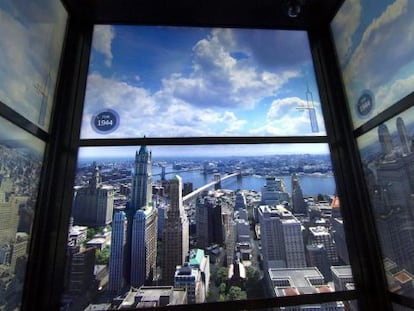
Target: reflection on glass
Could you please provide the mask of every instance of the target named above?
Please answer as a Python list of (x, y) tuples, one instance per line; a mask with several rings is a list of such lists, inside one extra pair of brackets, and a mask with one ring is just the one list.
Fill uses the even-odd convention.
[(384, 263), (390, 290), (397, 293), (414, 297), (414, 289), (412, 284), (414, 269), (414, 195), (414, 157), (413, 146), (414, 124), (414, 108), (411, 108), (400, 115), (382, 124), (376, 129), (360, 137), (358, 141), (362, 159), (369, 192), (379, 234), (384, 259)]
[(26, 269), (31, 231), (37, 197), (44, 145), (41, 141), (12, 125), (4, 119), (0, 119), (0, 243), (0, 310), (15, 310), (20, 306)]
[[(68, 244), (68, 261), (65, 292), (62, 302), (75, 308), (95, 307), (98, 303), (115, 308), (122, 303), (132, 308), (151, 305), (182, 304), (303, 294), (353, 289), (353, 280), (348, 258), (339, 201), (336, 193), (328, 146), (324, 144), (286, 145), (143, 146), (125, 147), (89, 147), (80, 149), (74, 189), (74, 197)], [(170, 299), (166, 301), (160, 297), (166, 293)]]
[(120, 26), (100, 25), (95, 26), (91, 59), (87, 84), (81, 138), (171, 137), (230, 136), (269, 136), (326, 135), (306, 32), (273, 30), (192, 28), (188, 27)]
[(414, 32), (414, 21), (411, 13), (414, 9), (414, 2), (407, 0), (379, 0), (374, 2), (367, 0), (356, 1), (346, 0), (331, 24), (334, 38), (342, 72), (350, 109), (352, 116), (354, 127), (358, 127), (374, 116), (381, 112), (413, 91), (414, 69), (414, 47), (411, 37), (406, 35)]
[(15, 1), (0, 1), (0, 29), (2, 29), (2, 37), (0, 41), (0, 95), (0, 101), (42, 128), (48, 130), (61, 51), (65, 29), (67, 14), (60, 1), (46, 0), (39, 2), (19, 0)]

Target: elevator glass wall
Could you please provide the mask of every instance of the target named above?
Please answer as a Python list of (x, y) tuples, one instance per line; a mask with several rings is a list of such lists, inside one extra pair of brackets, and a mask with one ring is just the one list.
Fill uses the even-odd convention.
[(33, 228), (38, 209), (39, 186), (44, 166), (45, 147), (48, 141), (55, 90), (66, 23), (67, 13), (59, 1), (42, 1), (42, 7), (36, 2), (14, 1), (0, 1), (0, 27), (1, 31), (0, 48), (0, 157), (0, 310), (14, 310), (21, 307), (23, 291), (25, 284), (27, 263), (34, 260), (32, 253), (32, 236), (38, 228)]
[[(347, 250), (346, 239), (334, 177), (316, 80), (306, 32), (281, 30), (190, 27), (95, 25), (81, 126), (81, 137), (68, 239), (67, 264), (62, 304), (70, 308), (126, 305), (136, 307), (148, 304), (149, 295), (157, 296), (162, 288), (179, 297), (171, 304), (184, 304), (264, 298), (355, 290)], [(320, 306), (344, 309), (347, 302), (322, 302)], [(153, 306), (163, 305), (162, 299), (154, 299)], [(130, 147), (131, 139), (140, 143)]]
[(400, 295), (414, 297), (413, 276), (414, 237), (413, 198), (414, 189), (413, 176), (413, 136), (414, 132), (412, 84), (414, 69), (412, 37), (414, 33), (414, 23), (411, 17), (414, 7), (411, 1), (397, 1), (378, 1), (374, 4), (370, 1), (346, 1), (331, 24), (341, 68), (348, 101), (348, 108), (352, 118), (364, 173), (381, 245), (384, 267), (387, 277), (390, 292)]

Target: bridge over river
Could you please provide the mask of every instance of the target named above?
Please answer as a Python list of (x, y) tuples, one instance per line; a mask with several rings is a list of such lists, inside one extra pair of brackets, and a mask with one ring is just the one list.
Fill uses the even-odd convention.
[(229, 174), (222, 176), (219, 175), (221, 174), (215, 174), (214, 177), (214, 181), (211, 182), (199, 188), (188, 194), (183, 197), (183, 202), (185, 202), (193, 198), (203, 191), (207, 189), (216, 185), (220, 185), (222, 181), (223, 181), (230, 178), (238, 176), (241, 176), (241, 172), (236, 172), (234, 173)]

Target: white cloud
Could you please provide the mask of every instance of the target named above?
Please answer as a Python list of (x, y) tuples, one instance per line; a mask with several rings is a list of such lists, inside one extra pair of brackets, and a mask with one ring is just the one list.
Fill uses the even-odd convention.
[(208, 38), (198, 41), (193, 49), (193, 71), (190, 75), (186, 76), (175, 74), (163, 80), (164, 92), (197, 106), (206, 106), (254, 108), (257, 103), (264, 97), (273, 96), (291, 79), (300, 76), (299, 71), (287, 70), (278, 74), (258, 69), (258, 66), (248, 59), (237, 59), (232, 56), (233, 48), (237, 50), (237, 43), (232, 35), (232, 31), (228, 29), (220, 30), (215, 29)]
[(93, 131), (91, 124), (91, 117), (100, 111), (109, 108), (117, 111), (120, 117), (120, 127), (114, 132), (104, 136), (108, 137), (141, 137), (145, 135), (151, 137), (193, 136), (222, 135), (229, 135), (241, 129), (246, 122), (245, 120), (239, 120), (233, 112), (227, 111), (217, 111), (210, 108), (202, 108), (194, 106), (178, 98), (171, 96), (166, 96), (166, 92), (161, 91), (154, 94), (149, 93), (146, 89), (130, 85), (125, 82), (103, 77), (96, 73), (89, 74), (86, 96), (81, 138), (92, 138), (103, 137), (103, 135)]
[(332, 23), (332, 29), (334, 34), (334, 38), (336, 38), (337, 51), (342, 67), (348, 61), (352, 46), (353, 35), (358, 28), (360, 24), (361, 12), (362, 10), (360, 0), (346, 0), (343, 4), (338, 13), (335, 17)]
[(398, 79), (382, 86), (377, 90), (376, 95), (376, 101), (378, 104), (374, 113), (379, 112), (383, 106), (387, 106), (387, 107), (401, 99), (413, 91), (414, 81), (414, 72), (411, 76), (404, 78)]
[[(256, 135), (273, 135), (278, 136), (301, 135), (312, 135), (309, 115), (307, 110), (298, 110), (299, 107), (307, 107), (307, 101), (296, 97), (292, 97), (290, 98), (277, 99), (272, 102), (266, 117), (266, 123), (250, 131), (251, 134)], [(316, 111), (319, 129), (320, 133), (324, 133), (324, 129), (323, 118), (320, 111), (320, 103), (314, 103)]]
[(239, 120), (236, 115), (232, 112), (230, 112), (226, 111), (223, 115), (220, 121), (227, 125), (223, 132), (223, 135), (229, 135), (233, 134), (238, 135), (242, 132), (242, 128), (246, 125), (247, 121), (245, 120)]
[[(59, 61), (61, 46), (63, 39), (66, 19), (65, 12), (60, 5), (52, 6), (48, 14), (40, 15), (26, 11), (24, 16), (20, 16), (21, 12), (17, 9), (12, 15), (0, 9), (0, 29), (2, 29), (2, 37), (0, 41), (0, 73), (0, 89), (1, 99), (4, 103), (13, 107), (16, 111), (35, 123), (38, 121), (40, 106), (43, 99), (40, 92), (35, 89), (39, 88), (45, 95), (49, 105), (46, 113), (50, 115), (50, 106), (52, 102)], [(46, 115), (46, 123), (44, 127), (47, 128), (48, 124)]]
[[(96, 73), (90, 74), (85, 107), (103, 107), (115, 109), (121, 116), (121, 125), (117, 131), (111, 133), (106, 137), (141, 137), (145, 135), (150, 137), (195, 136), (222, 136), (255, 135), (248, 130), (255, 126), (257, 135), (302, 135), (310, 132), (309, 119), (306, 112), (295, 110), (296, 106), (301, 105), (301, 101), (298, 97), (286, 113), (279, 116), (281, 122), (266, 117), (266, 112), (262, 113), (264, 103), (275, 97), (287, 83), (301, 75), (297, 66), (272, 71), (261, 69), (256, 59), (246, 47), (247, 41), (240, 43), (232, 29), (214, 29), (208, 37), (200, 40), (194, 45), (190, 72), (172, 73), (162, 79), (160, 89), (152, 91), (133, 85), (138, 80), (133, 78), (129, 84), (114, 78), (105, 78)], [(90, 119), (94, 112), (86, 110), (83, 125), (82, 138), (102, 137), (102, 134), (94, 133), (90, 125)]]
[(112, 53), (112, 41), (115, 37), (115, 33), (113, 27), (109, 25), (96, 25), (94, 29), (93, 40), (93, 47), (97, 52), (102, 53), (105, 57), (105, 66), (110, 67), (112, 63), (113, 54)]
[(344, 76), (345, 82), (348, 87), (351, 102), (354, 103), (364, 89), (374, 89), (386, 83), (396, 75), (400, 69), (413, 60), (414, 50), (414, 46), (412, 43), (414, 39), (414, 20), (409, 12), (414, 11), (414, 2), (406, 0), (397, 0), (386, 8), (384, 12), (369, 25), (366, 29), (359, 44), (352, 55), (349, 62), (344, 71)]

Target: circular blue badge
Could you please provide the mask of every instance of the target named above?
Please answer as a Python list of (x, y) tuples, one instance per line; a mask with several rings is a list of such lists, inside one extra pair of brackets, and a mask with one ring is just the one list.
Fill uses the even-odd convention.
[(91, 122), (92, 128), (97, 132), (101, 134), (108, 134), (114, 131), (118, 128), (120, 119), (118, 114), (115, 110), (109, 109), (105, 109), (93, 115)]
[(371, 91), (367, 90), (364, 90), (361, 96), (360, 96), (356, 105), (356, 111), (359, 117), (364, 118), (366, 118), (370, 115), (374, 108), (375, 103), (374, 100), (374, 96)]

